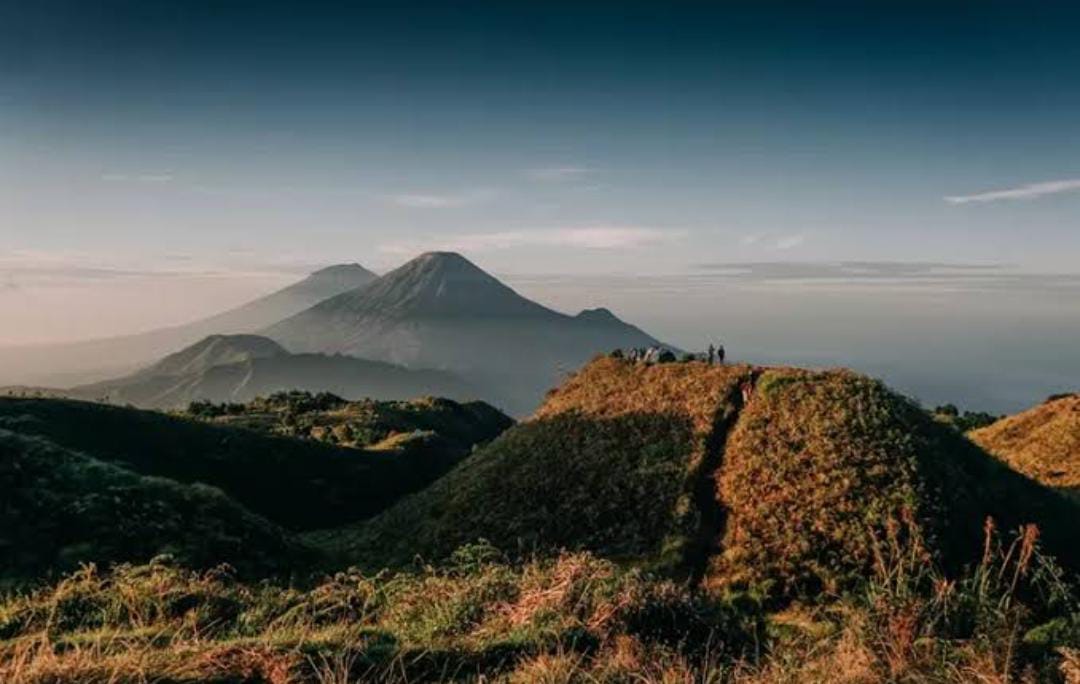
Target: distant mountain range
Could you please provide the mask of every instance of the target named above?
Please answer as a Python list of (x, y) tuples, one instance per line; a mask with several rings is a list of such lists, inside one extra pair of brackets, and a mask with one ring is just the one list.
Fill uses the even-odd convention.
[(12, 376), (4, 369), (5, 351), (0, 349), (0, 371), (10, 383), (77, 387), (57, 394), (151, 407), (176, 407), (195, 399), (242, 401), (277, 390), (330, 391), (345, 397), (404, 398), (425, 394), (489, 400), (511, 413), (522, 415), (536, 407), (545, 391), (593, 356), (616, 348), (658, 346), (661, 342), (600, 307), (568, 316), (525, 298), (457, 253), (426, 252), (381, 278), (355, 263), (323, 269), (296, 284), (231, 311), (190, 324), (130, 336), (22, 350), (21, 372)]
[(330, 298), (263, 330), (264, 334), (295, 352), (340, 353), (415, 367), (436, 368), (451, 371), (478, 385), (489, 397), (514, 414), (533, 409), (547, 388), (557, 384), (561, 373), (572, 371), (596, 354), (620, 347), (660, 345), (659, 341), (604, 309), (586, 310), (575, 316), (562, 314), (523, 297), (463, 257), (449, 252), (431, 252), (420, 256), (367, 285)]
[(241, 402), (287, 390), (325, 391), (347, 398), (407, 399), (425, 395), (433, 395), (457, 399), (471, 399), (479, 397), (479, 392), (449, 372), (408, 368), (392, 364), (339, 355), (291, 354), (271, 339), (254, 335), (213, 335), (129, 376), (77, 387), (61, 392), (65, 397), (133, 405), (142, 408), (181, 408), (193, 401)]
[(21, 383), (26, 384), (64, 386), (95, 381), (130, 372), (155, 361), (162, 356), (213, 334), (250, 333), (303, 310), (330, 297), (359, 287), (376, 279), (377, 275), (357, 264), (343, 264), (325, 268), (311, 274), (299, 282), (241, 306), (213, 316), (190, 323), (136, 334), (69, 343), (0, 348), (0, 382), (7, 384)]

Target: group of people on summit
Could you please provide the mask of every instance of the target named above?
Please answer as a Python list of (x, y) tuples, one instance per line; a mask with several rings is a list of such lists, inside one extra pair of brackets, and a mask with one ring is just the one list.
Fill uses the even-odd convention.
[[(611, 352), (611, 356), (620, 359), (625, 359), (633, 363), (671, 363), (677, 360), (673, 351), (662, 347), (634, 347), (624, 352), (621, 348)], [(708, 345), (704, 353), (690, 353), (683, 357), (683, 361), (704, 361), (710, 365), (718, 364), (723, 365), (728, 354), (723, 345)], [(751, 402), (754, 396), (754, 389), (761, 371), (759, 367), (753, 365), (739, 385), (739, 396), (744, 406)]]
[[(616, 358), (624, 358), (633, 363), (651, 364), (676, 362), (676, 356), (671, 350), (656, 346), (652, 346), (645, 348), (631, 348), (625, 352), (621, 349), (616, 349), (611, 355)], [(710, 365), (718, 364), (724, 366), (726, 358), (726, 350), (722, 344), (714, 345), (710, 344), (704, 353), (687, 354), (683, 357), (683, 361), (697, 360), (706, 362)], [(755, 385), (760, 373), (760, 368), (752, 367), (745, 378), (739, 385), (740, 397), (743, 406), (749, 404), (754, 394)]]
[[(629, 349), (625, 354), (620, 350), (615, 351), (617, 356), (623, 357), (632, 362), (638, 362), (648, 364), (673, 362), (677, 360), (674, 352), (663, 347), (654, 346)], [(701, 360), (711, 365), (718, 363), (724, 365), (726, 353), (723, 344), (716, 345), (710, 344), (704, 354), (699, 353), (687, 355), (686, 359)]]

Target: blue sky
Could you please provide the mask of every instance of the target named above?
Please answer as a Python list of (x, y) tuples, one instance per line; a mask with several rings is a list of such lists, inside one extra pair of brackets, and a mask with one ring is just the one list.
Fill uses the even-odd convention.
[(237, 302), (322, 264), (351, 260), (384, 270), (427, 248), (456, 248), (496, 273), (512, 275), (687, 275), (716, 262), (892, 261), (997, 264), (1035, 273), (1075, 272), (1080, 239), (1080, 12), (1063, 2), (781, 3), (478, 3), (70, 2), (0, 2), (0, 313), (19, 324), (3, 341), (63, 338), (145, 327), (192, 317)]

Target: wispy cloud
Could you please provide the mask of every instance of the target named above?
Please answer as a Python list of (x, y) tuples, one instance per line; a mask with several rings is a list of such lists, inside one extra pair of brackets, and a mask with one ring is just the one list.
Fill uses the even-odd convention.
[(808, 261), (758, 261), (754, 262), (720, 262), (699, 264), (700, 268), (731, 277), (768, 280), (882, 280), (967, 279), (1003, 276), (1012, 273), (1008, 265), (992, 263), (990, 264), (906, 261), (844, 261), (830, 262)]
[(743, 235), (739, 240), (740, 244), (746, 247), (755, 248), (759, 250), (790, 250), (802, 245), (806, 242), (806, 236), (802, 234), (793, 234), (785, 235), (771, 234), (764, 232), (751, 232)]
[(438, 249), (474, 253), (533, 246), (572, 247), (587, 249), (604, 250), (634, 249), (679, 239), (682, 235), (679, 231), (665, 231), (652, 228), (629, 226), (590, 226), (547, 229), (538, 229), (465, 234), (448, 237), (435, 237), (406, 242), (389, 243), (380, 247), (380, 251), (391, 254), (410, 255), (426, 250)]
[(525, 175), (535, 181), (548, 182), (561, 182), (583, 177), (593, 172), (593, 169), (581, 166), (576, 166), (566, 165), (564, 166), (558, 166), (535, 168), (526, 170)]
[(105, 173), (100, 176), (101, 180), (108, 182), (124, 182), (147, 183), (149, 184), (170, 182), (175, 179), (173, 173), (140, 173), (136, 174), (118, 173)]
[(139, 253), (128, 254), (67, 250), (14, 249), (0, 251), (0, 290), (9, 290), (61, 286), (86, 287), (101, 283), (124, 280), (151, 281), (218, 278), (233, 279), (263, 279), (306, 274), (325, 264), (318, 263), (283, 261), (269, 255), (217, 254), (204, 256), (170, 253), (153, 254)]
[(947, 196), (943, 198), (948, 203), (958, 205), (972, 203), (979, 203), (1006, 200), (1017, 200), (1034, 199), (1048, 195), (1070, 192), (1080, 191), (1080, 178), (1076, 178), (1028, 184), (1016, 187), (965, 195)]
[(781, 250), (788, 250), (800, 246), (805, 243), (806, 239), (804, 235), (800, 234), (795, 235), (783, 236), (775, 240), (775, 248)]
[(494, 198), (496, 194), (493, 190), (485, 189), (481, 190), (473, 190), (455, 193), (400, 193), (387, 195), (386, 199), (397, 206), (414, 209), (445, 209), (460, 208), (484, 203)]

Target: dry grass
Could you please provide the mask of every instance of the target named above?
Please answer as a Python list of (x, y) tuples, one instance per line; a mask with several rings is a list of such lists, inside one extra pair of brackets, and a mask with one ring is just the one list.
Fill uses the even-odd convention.
[(751, 642), (736, 611), (664, 581), (656, 581), (584, 554), (565, 554), (556, 559), (513, 566), (500, 561), (490, 547), (462, 548), (444, 568), (372, 576), (344, 572), (307, 591), (237, 582), (226, 570), (196, 573), (161, 564), (120, 567), (106, 574), (89, 566), (51, 587), (0, 601), (0, 681), (13, 683), (162, 681), (181, 682), (306, 682), (471, 680), (480, 675), (501, 679), (524, 667), (526, 680), (543, 670), (555, 677), (567, 663), (593, 667), (599, 653), (617, 653), (625, 670), (630, 652), (680, 654), (683, 637), (712, 629), (725, 630), (723, 639), (716, 639), (716, 653), (733, 659)]
[(987, 427), (972, 431), (969, 435), (972, 440), (1020, 472), (1048, 486), (1076, 491), (1080, 491), (1080, 393), (1052, 399), (1027, 411), (1002, 419)]
[(1080, 623), (1076, 591), (1038, 551), (1033, 527), (1001, 543), (992, 524), (986, 527), (985, 558), (969, 573), (949, 580), (927, 561), (917, 529), (903, 529), (910, 521), (882, 525), (893, 532), (875, 542), (876, 564), (863, 588), (831, 603), (793, 607), (769, 617), (755, 604), (736, 605), (578, 553), (518, 566), (505, 564), (490, 547), (462, 548), (446, 567), (372, 576), (345, 572), (307, 591), (235, 582), (225, 569), (196, 574), (161, 564), (102, 573), (88, 567), (51, 587), (0, 601), (0, 681), (11, 684), (110, 683), (131, 682), (309, 684), (459, 682), (538, 682), (600, 684), (775, 684), (801, 682), (994, 684), (1077, 681)]

